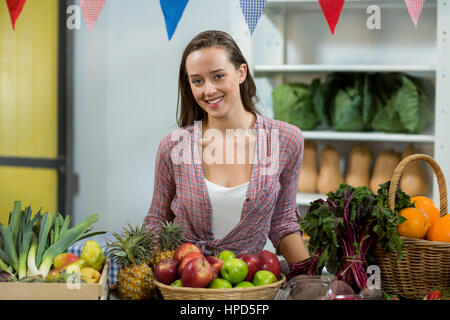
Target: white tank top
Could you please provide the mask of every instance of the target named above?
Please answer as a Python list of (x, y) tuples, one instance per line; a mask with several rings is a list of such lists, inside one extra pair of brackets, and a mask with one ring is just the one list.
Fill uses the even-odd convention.
[(212, 207), (212, 223), (214, 238), (217, 239), (221, 239), (227, 235), (240, 221), (243, 207), (249, 182), (244, 184), (230, 188), (221, 186), (208, 181), (205, 177), (205, 181)]

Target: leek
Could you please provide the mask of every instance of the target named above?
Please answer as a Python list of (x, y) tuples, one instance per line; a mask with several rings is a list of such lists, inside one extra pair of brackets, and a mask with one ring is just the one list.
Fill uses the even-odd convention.
[(25, 219), (23, 221), (21, 229), (21, 234), (19, 250), (19, 266), (18, 275), (19, 279), (23, 278), (27, 276), (27, 259), (28, 253), (30, 246), (31, 240), (32, 242), (33, 233), (32, 229), (35, 222), (40, 216), (40, 210), (30, 222), (31, 214), (31, 207), (27, 207), (25, 210)]
[(40, 274), (38, 269), (36, 266), (35, 259), (37, 248), (37, 238), (33, 233), (33, 238), (28, 252), (27, 261), (28, 273), (33, 276), (39, 275)]
[(54, 213), (52, 213), (46, 212), (42, 218), (40, 223), (39, 238), (35, 261), (36, 259), (36, 264), (39, 268), (42, 260), (42, 256), (47, 245), (49, 233), (53, 224)]
[(0, 271), (3, 271), (1, 270), (8, 272), (8, 273), (12, 273), (12, 268), (1, 259), (0, 260)]
[(39, 268), (39, 272), (45, 279), (53, 263), (53, 259), (59, 254), (67, 250), (71, 245), (77, 241), (88, 231), (92, 224), (98, 221), (98, 216), (99, 215), (95, 214), (90, 216), (63, 234), (61, 234), (59, 239), (46, 250), (45, 251), (42, 257), (42, 261)]
[(23, 211), (21, 209), (21, 201), (15, 201), (12, 213), (10, 213), (8, 226), (9, 226), (11, 234), (11, 239), (13, 243), (15, 248), (17, 249), (17, 243), (22, 219), (22, 215)]
[(14, 243), (13, 242), (13, 237), (11, 232), (9, 226), (1, 226), (0, 229), (1, 235), (2, 233), (5, 248), (10, 264), (14, 269), (14, 270), (18, 272), (19, 267), (18, 258)]

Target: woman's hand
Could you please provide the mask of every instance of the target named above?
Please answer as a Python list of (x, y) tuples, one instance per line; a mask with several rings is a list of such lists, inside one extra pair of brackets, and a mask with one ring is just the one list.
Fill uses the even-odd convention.
[(309, 253), (301, 236), (299, 233), (292, 233), (287, 235), (280, 240), (279, 245), (279, 250), (289, 264), (299, 262), (304, 260), (310, 257)]

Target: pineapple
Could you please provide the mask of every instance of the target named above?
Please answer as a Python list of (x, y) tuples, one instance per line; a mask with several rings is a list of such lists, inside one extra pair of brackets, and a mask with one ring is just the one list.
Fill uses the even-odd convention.
[(120, 267), (117, 277), (119, 291), (123, 298), (131, 300), (142, 300), (151, 298), (155, 291), (154, 276), (151, 268), (147, 263), (151, 257), (151, 248), (153, 247), (154, 237), (152, 231), (146, 230), (145, 226), (133, 228), (128, 223), (128, 228), (124, 228), (125, 232), (121, 235), (113, 233), (116, 241), (107, 244), (108, 248), (106, 254), (111, 260), (117, 260)]
[(165, 221), (167, 222), (161, 222), (161, 228), (159, 240), (159, 249), (154, 260), (154, 268), (161, 261), (166, 258), (169, 257), (173, 258), (176, 250), (184, 241), (182, 233), (182, 228), (174, 222)]

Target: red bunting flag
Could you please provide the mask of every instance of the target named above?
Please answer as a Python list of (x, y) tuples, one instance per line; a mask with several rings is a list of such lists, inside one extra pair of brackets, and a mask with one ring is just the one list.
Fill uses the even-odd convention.
[(26, 0), (6, 0), (7, 5), (9, 10), (12, 24), (14, 31), (15, 29), (15, 25), (16, 21), (21, 13)]
[(328, 23), (331, 32), (334, 36), (334, 31), (340, 17), (341, 12), (344, 5), (345, 0), (319, 0), (319, 2), (325, 17)]
[(417, 27), (419, 19), (420, 16), (425, 2), (425, 0), (404, 0), (408, 10), (410, 16), (415, 26)]
[(81, 9), (85, 20), (85, 22), (90, 32), (92, 32), (92, 31), (97, 20), (102, 10), (106, 0), (80, 0)]

